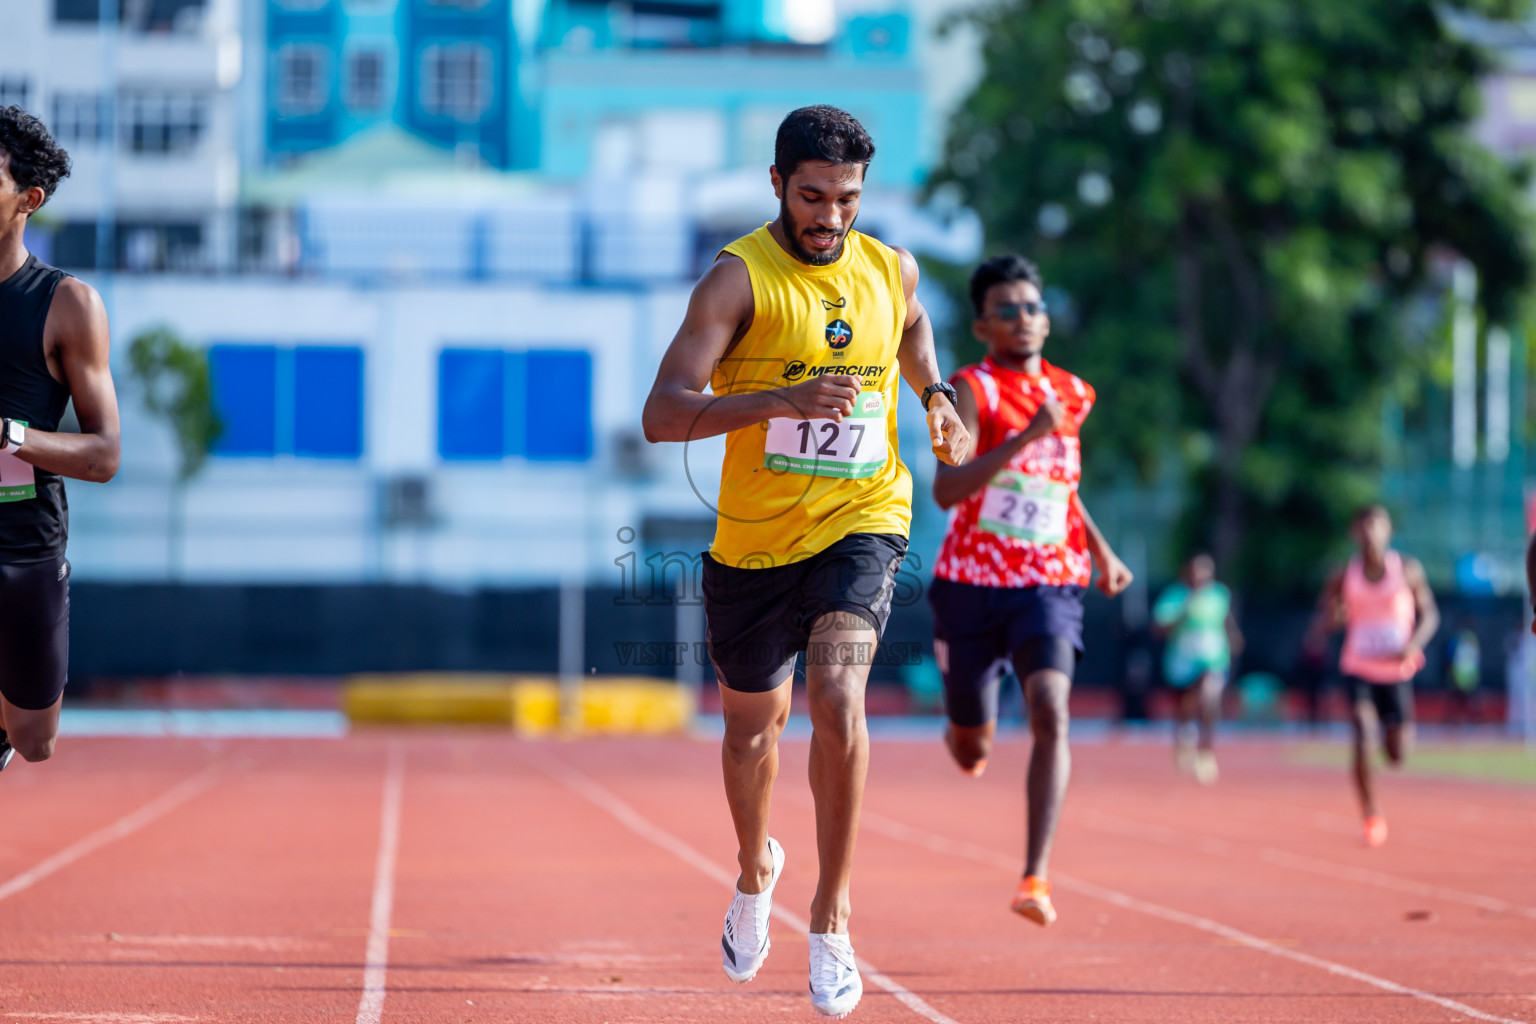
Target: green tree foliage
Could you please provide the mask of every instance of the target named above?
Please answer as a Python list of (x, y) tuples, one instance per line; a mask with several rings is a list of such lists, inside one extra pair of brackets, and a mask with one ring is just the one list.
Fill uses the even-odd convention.
[(1031, 254), (1068, 300), (1047, 354), (1097, 385), (1101, 401), (1089, 428), (1090, 472), (1133, 467), (1146, 477), (1169, 465), (1190, 476), (1183, 542), (1210, 544), (1233, 575), (1293, 586), (1309, 578), (1353, 506), (1376, 493), (1382, 396), (1418, 371), (1421, 359), (1403, 315), (1452, 252), (1473, 262), (1481, 278), (1480, 299), (1491, 319), (1509, 319), (1534, 272), (1522, 170), (1506, 166), (1474, 141), (1470, 131), (1491, 57), (1450, 26), (1458, 17), (1514, 18), (1526, 12), (1518, 0), (998, 0), (968, 13), (983, 41), (984, 75), (954, 119), (937, 185), (951, 184), (984, 219), (991, 248)]
[(212, 407), (210, 377), (206, 352), (187, 344), (168, 328), (156, 328), (139, 335), (130, 344), (128, 355), (132, 376), (141, 388), (146, 409), (169, 424), (176, 437), (179, 449), (178, 482), (185, 483), (199, 472), (222, 429)]

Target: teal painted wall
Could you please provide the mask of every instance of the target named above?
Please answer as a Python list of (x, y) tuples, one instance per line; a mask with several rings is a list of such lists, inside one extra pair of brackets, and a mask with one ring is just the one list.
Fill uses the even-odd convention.
[[(901, 10), (852, 17), (826, 46), (797, 46), (786, 42), (784, 0), (703, 0), (682, 17), (647, 12), (638, 4), (635, 21), (614, 5), (580, 0), (547, 0), (534, 46), (517, 40), (511, 0), (491, 0), (470, 12), (421, 0), (324, 1), (318, 10), (294, 9), (280, 0), (268, 0), (268, 157), (330, 148), (377, 124), (392, 121), (447, 149), (468, 137), (482, 141), (482, 155), (496, 167), (538, 170), (558, 180), (575, 180), (591, 174), (603, 135), (659, 112), (718, 124), (708, 163), (719, 168), (765, 165), (771, 160), (772, 132), (784, 114), (798, 106), (825, 102), (845, 108), (864, 122), (878, 146), (869, 179), (879, 185), (904, 188), (922, 184), (922, 77), (911, 48), (911, 19)], [(460, 127), (424, 117), (417, 102), (416, 72), (422, 44), (451, 37), (460, 25), (465, 38), (485, 42), (496, 57), (496, 102), (476, 124)], [(330, 54), (331, 88), (325, 110), (297, 119), (277, 115), (277, 48), (295, 41), (324, 46)], [(377, 111), (358, 110), (344, 100), (347, 55), (368, 47), (385, 54), (385, 101)]]

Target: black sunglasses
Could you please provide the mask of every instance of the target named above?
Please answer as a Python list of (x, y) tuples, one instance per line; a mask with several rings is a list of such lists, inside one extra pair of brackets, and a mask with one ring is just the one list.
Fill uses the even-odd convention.
[(990, 314), (1000, 320), (1007, 321), (1017, 319), (1022, 315), (1035, 316), (1045, 314), (1048, 310), (1046, 302), (1042, 300), (1037, 302), (1031, 301), (1020, 303), (1000, 303), (996, 305)]

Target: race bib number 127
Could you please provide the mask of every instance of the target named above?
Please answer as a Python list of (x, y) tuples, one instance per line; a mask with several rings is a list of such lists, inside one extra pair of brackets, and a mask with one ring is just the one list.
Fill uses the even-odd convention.
[(770, 420), (765, 443), (765, 467), (777, 473), (787, 472), (812, 476), (860, 479), (874, 475), (885, 463), (887, 456), (886, 409), (882, 393), (867, 390), (859, 395), (852, 413), (840, 420), (775, 418)]

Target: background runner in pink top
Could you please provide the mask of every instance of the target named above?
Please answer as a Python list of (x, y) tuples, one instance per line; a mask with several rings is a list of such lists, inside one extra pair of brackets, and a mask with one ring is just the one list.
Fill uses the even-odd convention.
[(1346, 630), (1339, 665), (1350, 701), (1353, 738), (1351, 774), (1365, 816), (1364, 834), (1367, 845), (1378, 846), (1387, 840), (1387, 826), (1376, 801), (1372, 749), (1379, 731), (1384, 752), (1393, 766), (1401, 766), (1413, 741), (1413, 678), (1425, 662), (1424, 650), (1439, 627), (1439, 612), (1421, 564), (1391, 549), (1392, 521), (1386, 509), (1379, 504), (1365, 507), (1356, 514), (1350, 530), (1358, 551), (1345, 567), (1331, 576), (1322, 593), (1313, 627), (1303, 646), (1319, 647), (1329, 632)]
[(1389, 550), (1383, 555), (1384, 573), (1377, 581), (1368, 580), (1361, 556), (1351, 558), (1344, 573), (1342, 587), (1346, 632), (1340, 659), (1340, 672), (1376, 683), (1395, 683), (1410, 679), (1426, 664), (1423, 650), (1411, 644), (1417, 622), (1417, 601), (1406, 575), (1403, 558), (1398, 552)]

